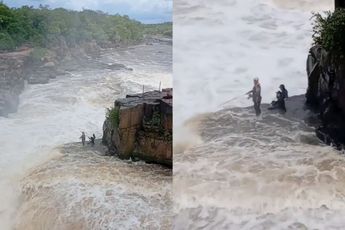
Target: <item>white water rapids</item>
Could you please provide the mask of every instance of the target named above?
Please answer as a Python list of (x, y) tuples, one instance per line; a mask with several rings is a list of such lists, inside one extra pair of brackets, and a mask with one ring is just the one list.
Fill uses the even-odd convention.
[[(128, 173), (135, 170), (132, 166), (113, 160), (105, 161), (96, 156), (92, 157), (85, 162), (71, 157), (75, 164), (63, 164), (55, 163), (56, 169), (39, 171), (39, 178), (34, 172), (28, 179), (23, 181), (27, 191), (28, 186), (36, 187), (36, 193), (32, 193), (32, 200), (28, 197), (21, 196), (22, 187), (21, 182), (22, 178), (37, 166), (53, 158), (61, 156), (60, 150), (55, 148), (63, 144), (78, 141), (82, 130), (90, 137), (94, 132), (97, 138), (101, 138), (103, 122), (105, 118), (105, 108), (112, 106), (115, 99), (124, 96), (129, 93), (141, 93), (145, 84), (145, 91), (158, 88), (161, 81), (163, 87), (172, 87), (172, 54), (171, 45), (157, 44), (150, 46), (143, 45), (126, 49), (105, 51), (99, 61), (110, 64), (122, 63), (134, 71), (98, 69), (90, 71), (86, 70), (75, 71), (68, 75), (60, 76), (46, 84), (40, 85), (28, 85), (20, 97), (20, 103), (17, 113), (10, 114), (8, 118), (0, 117), (1, 138), (0, 143), (0, 229), (12, 229), (15, 224), (18, 229), (74, 229), (79, 226), (83, 229), (105, 229), (114, 228), (114, 221), (119, 226), (125, 226), (134, 229), (141, 225), (135, 220), (145, 212), (149, 213), (151, 207), (155, 212), (160, 209), (161, 215), (156, 214), (157, 223), (146, 223), (150, 226), (160, 225), (160, 217), (166, 215), (159, 206), (150, 203), (150, 197), (165, 195), (169, 203), (170, 177), (164, 168), (141, 165), (139, 171), (143, 170), (143, 176), (137, 173)], [(79, 225), (53, 226), (49, 225), (55, 219), (63, 223), (69, 216), (54, 216), (50, 209), (54, 209), (55, 201), (45, 200), (47, 214), (40, 210), (40, 201), (44, 208), (44, 197), (39, 198), (46, 191), (49, 199), (60, 199), (62, 206), (69, 204), (70, 210), (65, 206), (62, 213), (67, 214), (77, 208), (81, 215), (74, 216), (76, 221), (80, 221)], [(97, 210), (91, 209), (89, 204), (85, 209), (77, 205), (84, 199), (93, 199), (98, 208), (108, 205), (114, 205), (114, 200), (106, 201), (103, 192), (109, 190), (113, 193), (119, 208), (118, 213), (115, 206), (103, 207), (109, 212), (106, 216), (97, 215)], [(141, 186), (143, 200), (137, 199), (118, 199), (118, 193), (124, 195), (134, 193), (130, 185), (126, 191), (126, 183), (131, 180), (145, 184)], [(85, 177), (78, 178), (78, 175), (88, 168), (96, 178), (88, 177), (91, 182), (84, 182)], [(147, 207), (132, 213), (139, 204)], [(109, 175), (112, 169), (120, 172), (113, 172), (114, 182)], [(32, 206), (22, 207), (23, 199)], [(17, 208), (21, 208), (21, 218), (17, 214)], [(75, 176), (66, 172), (73, 172), (72, 167), (76, 172)], [(30, 222), (30, 217), (36, 220), (35, 224)], [(152, 183), (156, 186), (154, 191), (150, 187)], [(115, 179), (117, 174), (122, 175), (119, 179)], [(46, 219), (50, 212), (50, 222)], [(62, 169), (61, 175), (57, 169)], [(128, 207), (128, 212), (122, 207)], [(83, 220), (82, 215), (89, 221)], [(58, 210), (54, 214), (61, 214)], [(146, 183), (149, 189), (145, 190)]]
[[(252, 108), (234, 108), (250, 106), (252, 102), (243, 95), (252, 88), (252, 79), (256, 76), (260, 78), (264, 103), (271, 102), (280, 84), (284, 83), (289, 91), (290, 95), (304, 94), (307, 86), (306, 65), (306, 58), (312, 42), (312, 30), (311, 11), (333, 10), (333, 1), (292, 0), (232, 0), (198, 1), (176, 0), (174, 7), (174, 89), (176, 96), (174, 102), (174, 212), (176, 216), (174, 223), (174, 229), (345, 229), (345, 157), (334, 149), (319, 142), (312, 128), (305, 125), (304, 121), (296, 118), (296, 114), (303, 113), (303, 103), (287, 104), (288, 113), (284, 115), (269, 112), (264, 107), (262, 116), (257, 120)], [(219, 104), (231, 99), (225, 110)]]

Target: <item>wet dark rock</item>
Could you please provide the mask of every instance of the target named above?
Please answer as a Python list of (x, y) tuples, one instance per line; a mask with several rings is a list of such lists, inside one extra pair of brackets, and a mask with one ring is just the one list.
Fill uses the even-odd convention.
[(109, 69), (116, 70), (126, 69), (127, 67), (126, 66), (122, 64), (115, 63), (113, 64), (107, 65), (108, 70)]
[(148, 37), (144, 40), (146, 40), (146, 45), (154, 45), (156, 43), (171, 45), (172, 45), (173, 41), (171, 37), (159, 36), (151, 36), (153, 37)]
[(339, 150), (344, 149), (345, 138), (345, 134), (339, 131), (340, 128), (345, 128), (345, 127), (323, 126), (320, 127), (316, 129), (316, 134), (318, 138), (328, 145), (330, 145), (334, 147)]
[(343, 148), (345, 141), (345, 136), (344, 134), (345, 126), (345, 67), (344, 60), (331, 61), (329, 54), (320, 46), (315, 46), (310, 49), (307, 61), (308, 87), (306, 95), (306, 103), (311, 109), (317, 113), (320, 121), (320, 124), (316, 131), (317, 136), (323, 141), (338, 148)]

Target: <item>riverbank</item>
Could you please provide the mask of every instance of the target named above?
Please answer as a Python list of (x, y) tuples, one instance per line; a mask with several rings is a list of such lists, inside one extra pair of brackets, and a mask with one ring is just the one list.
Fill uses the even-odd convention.
[[(6, 116), (10, 113), (16, 112), (19, 104), (19, 97), (27, 84), (46, 84), (53, 79), (60, 75), (70, 75), (70, 72), (80, 69), (85, 69), (100, 68), (102, 63), (98, 64), (97, 59), (101, 53), (101, 49), (96, 43), (86, 43), (80, 46), (73, 48), (67, 47), (67, 44), (62, 42), (59, 47), (52, 47), (49, 49), (24, 47), (18, 51), (5, 53), (0, 53), (0, 83), (0, 116)], [(119, 68), (126, 68), (123, 66), (115, 66)], [(107, 67), (103, 64), (105, 68)]]
[(101, 47), (95, 42), (86, 42), (72, 48), (68, 47), (65, 41), (61, 40), (59, 46), (48, 49), (23, 47), (17, 51), (4, 53), (0, 53), (0, 116), (6, 116), (10, 113), (16, 112), (19, 104), (19, 97), (27, 84), (47, 84), (50, 80), (54, 79), (58, 76), (65, 75), (71, 75), (71, 72), (81, 69), (86, 70), (100, 69), (119, 70), (133, 71), (134, 69), (118, 62), (105, 63), (100, 60), (102, 54), (108, 51), (123, 50), (129, 49), (134, 46), (147, 44), (151, 45), (156, 44), (164, 44), (171, 45), (173, 40), (159, 36), (153, 36), (147, 37), (142, 41), (136, 43), (126, 44), (109, 44), (105, 47)]
[(125, 161), (113, 156), (106, 156), (106, 147), (102, 145), (100, 140), (97, 140), (95, 146), (83, 146), (79, 143), (66, 144), (58, 148), (60, 155), (33, 170), (22, 181), (22, 203), (17, 211), (18, 215), (16, 223), (16, 229), (35, 229), (39, 228), (50, 229), (158, 229), (171, 229), (172, 221), (172, 170), (156, 165), (151, 165), (140, 162)]

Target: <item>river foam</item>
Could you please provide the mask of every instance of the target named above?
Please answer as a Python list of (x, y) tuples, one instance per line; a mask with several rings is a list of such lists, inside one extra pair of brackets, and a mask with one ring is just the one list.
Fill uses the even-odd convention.
[(96, 146), (92, 147), (88, 146), (83, 147), (80, 143), (68, 144), (59, 148), (60, 156), (37, 168), (22, 180), (23, 186), (22, 204), (19, 209), (16, 229), (64, 229), (68, 230), (79, 229), (170, 229), (172, 222), (172, 203), (171, 188), (172, 174), (170, 169), (157, 165), (151, 165), (140, 162), (123, 161), (116, 157), (104, 156), (106, 148), (96, 141)]

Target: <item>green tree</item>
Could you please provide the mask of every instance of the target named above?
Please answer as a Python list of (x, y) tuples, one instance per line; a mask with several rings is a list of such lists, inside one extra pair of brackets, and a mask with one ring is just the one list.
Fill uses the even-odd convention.
[(314, 14), (315, 21), (313, 28), (314, 33), (313, 36), (314, 43), (321, 46), (325, 49), (330, 53), (331, 57), (336, 58), (343, 57), (345, 54), (345, 9), (337, 9), (333, 12), (326, 12), (325, 17), (318, 13)]
[(4, 34), (4, 32), (0, 32), (0, 50), (11, 50), (15, 48), (15, 43), (9, 34), (5, 32)]

